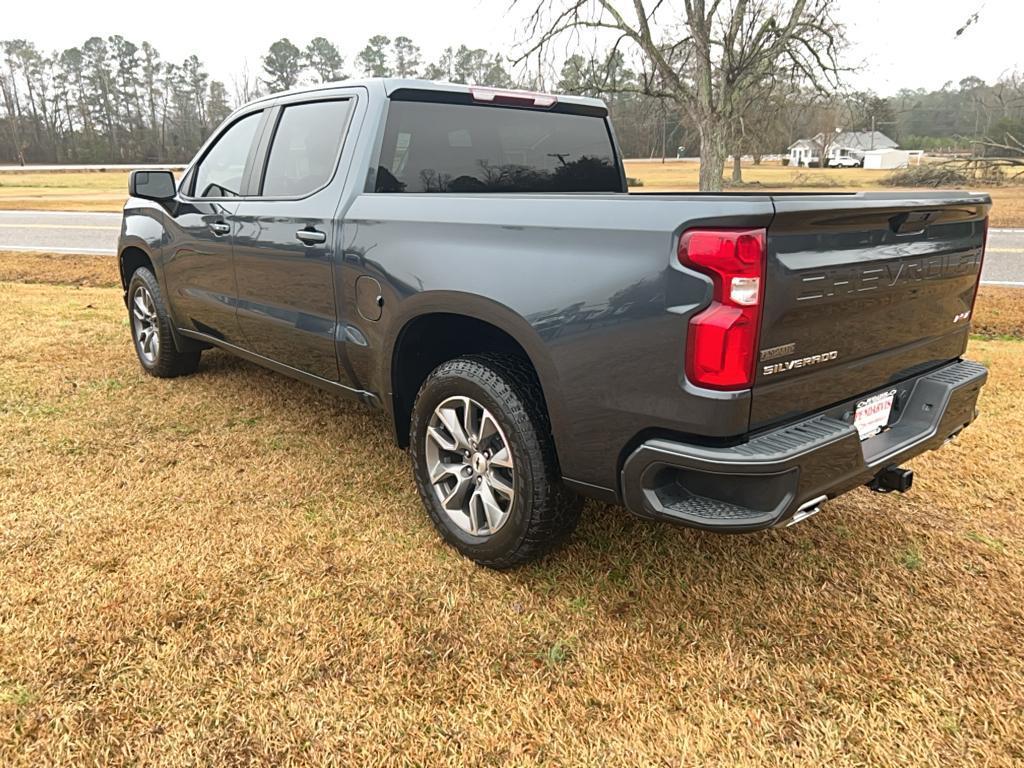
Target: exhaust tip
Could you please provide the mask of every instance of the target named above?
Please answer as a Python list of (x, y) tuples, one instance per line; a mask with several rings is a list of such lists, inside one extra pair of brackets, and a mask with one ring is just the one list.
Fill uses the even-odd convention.
[(780, 524), (786, 528), (793, 526), (813, 516), (819, 512), (822, 504), (829, 498), (825, 495), (822, 495), (802, 504), (792, 516)]

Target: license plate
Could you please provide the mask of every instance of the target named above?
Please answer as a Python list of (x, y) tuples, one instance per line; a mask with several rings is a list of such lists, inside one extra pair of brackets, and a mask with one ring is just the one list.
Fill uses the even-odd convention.
[(885, 392), (874, 395), (861, 401), (857, 405), (855, 413), (854, 424), (858, 431), (861, 440), (865, 440), (875, 435), (888, 425), (896, 389)]

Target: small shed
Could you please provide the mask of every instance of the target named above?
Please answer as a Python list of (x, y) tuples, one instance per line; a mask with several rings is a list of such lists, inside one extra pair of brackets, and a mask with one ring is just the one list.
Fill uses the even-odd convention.
[(909, 164), (911, 152), (894, 148), (885, 148), (881, 149), (868, 150), (863, 153), (863, 167), (866, 169), (895, 169), (907, 167)]

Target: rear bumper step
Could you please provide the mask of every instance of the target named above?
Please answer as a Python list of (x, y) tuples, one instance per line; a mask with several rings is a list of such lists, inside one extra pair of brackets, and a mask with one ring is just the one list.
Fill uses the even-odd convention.
[(977, 397), (988, 376), (985, 367), (969, 361), (959, 361), (895, 385), (900, 391), (888, 430), (862, 442), (850, 418), (857, 400), (836, 405), (810, 419), (756, 435), (741, 445), (717, 448), (659, 439), (644, 442), (624, 461), (621, 478), (625, 506), (638, 515), (694, 527), (729, 532), (749, 532), (805, 519), (815, 512), (822, 501), (874, 480), (912, 457), (939, 447), (975, 419)]

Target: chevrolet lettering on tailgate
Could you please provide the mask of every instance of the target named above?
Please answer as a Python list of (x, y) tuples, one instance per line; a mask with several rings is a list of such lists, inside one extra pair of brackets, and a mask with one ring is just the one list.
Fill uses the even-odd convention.
[(970, 252), (941, 255), (914, 261), (896, 261), (868, 267), (837, 268), (826, 273), (817, 273), (801, 276), (802, 289), (798, 298), (800, 302), (856, 293), (891, 289), (901, 284), (976, 273), (981, 263), (981, 250), (975, 250)]

